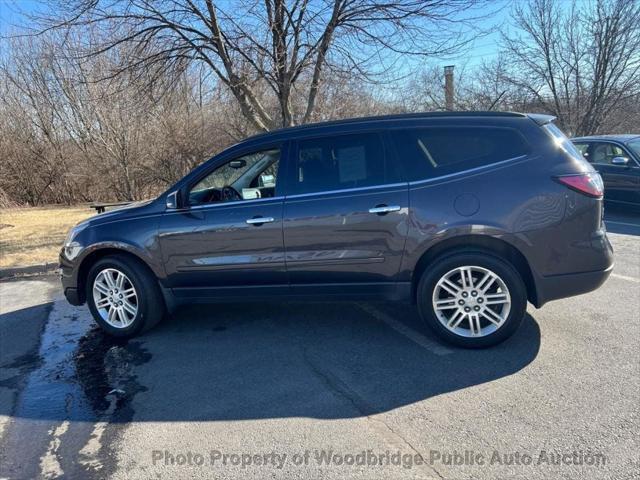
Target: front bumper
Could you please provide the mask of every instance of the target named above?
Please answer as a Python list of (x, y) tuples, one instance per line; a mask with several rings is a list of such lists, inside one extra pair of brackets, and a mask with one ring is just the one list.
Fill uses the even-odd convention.
[(68, 302), (72, 305), (78, 306), (83, 304), (84, 302), (80, 297), (77, 288), (65, 288), (64, 291), (65, 298), (66, 298)]
[(83, 304), (85, 301), (83, 293), (78, 290), (78, 275), (76, 263), (68, 260), (61, 252), (59, 259), (59, 269), (60, 277), (65, 297), (70, 304), (78, 306)]

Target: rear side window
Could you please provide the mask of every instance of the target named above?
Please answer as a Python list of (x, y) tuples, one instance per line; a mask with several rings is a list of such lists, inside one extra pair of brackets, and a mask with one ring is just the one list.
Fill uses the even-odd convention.
[(381, 185), (397, 182), (399, 177), (395, 172), (395, 167), (388, 163), (381, 137), (376, 133), (365, 133), (304, 140), (298, 142), (298, 152), (296, 157), (293, 187), (294, 192), (299, 194), (320, 192)]
[(557, 146), (561, 148), (568, 154), (575, 158), (580, 160), (584, 160), (583, 155), (568, 138), (556, 125), (552, 123), (548, 123), (543, 126), (543, 128), (552, 138)]
[(529, 146), (520, 133), (510, 128), (488, 127), (430, 127), (392, 132), (396, 145), (404, 164), (409, 181), (424, 179), (462, 171), (471, 168), (479, 167), (525, 155), (529, 152)]

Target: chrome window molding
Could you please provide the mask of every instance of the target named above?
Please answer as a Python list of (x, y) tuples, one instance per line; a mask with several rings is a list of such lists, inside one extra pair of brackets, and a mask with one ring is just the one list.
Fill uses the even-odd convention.
[(485, 171), (489, 171), (494, 168), (503, 166), (512, 163), (517, 163), (524, 160), (536, 158), (529, 155), (529, 153), (497, 162), (467, 169), (456, 172), (419, 180), (409, 182), (409, 186), (417, 186), (425, 184), (433, 183), (457, 177), (471, 173), (479, 173)]
[(308, 193), (289, 195), (285, 196), (286, 200), (291, 199), (306, 198), (318, 195), (327, 195), (358, 192), (365, 191), (375, 190), (387, 188), (406, 188), (408, 184), (405, 181), (400, 183), (386, 184), (352, 188), (334, 190), (314, 192)]
[(269, 201), (274, 201), (283, 200), (286, 198), (283, 196), (277, 196), (275, 197), (262, 198), (243, 200), (238, 200), (226, 202), (218, 202), (207, 204), (195, 205), (186, 207), (181, 210), (200, 210), (210, 208), (219, 208), (225, 206), (244, 205), (248, 205), (257, 203), (261, 203)]

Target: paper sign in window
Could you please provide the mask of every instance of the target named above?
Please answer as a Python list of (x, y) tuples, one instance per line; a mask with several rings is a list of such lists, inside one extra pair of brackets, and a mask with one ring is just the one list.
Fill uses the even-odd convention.
[(336, 158), (338, 163), (340, 183), (352, 182), (365, 179), (367, 175), (366, 170), (366, 150), (364, 146), (356, 146), (352, 147), (342, 148), (336, 150)]

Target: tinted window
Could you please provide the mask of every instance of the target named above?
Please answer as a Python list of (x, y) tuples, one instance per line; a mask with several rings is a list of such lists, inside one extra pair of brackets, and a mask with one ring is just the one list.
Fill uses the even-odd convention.
[(399, 151), (406, 166), (408, 176), (410, 180), (417, 180), (465, 170), (471, 168), (487, 165), (523, 155), (528, 154), (528, 146), (525, 140), (517, 131), (506, 128), (478, 127), (433, 127), (398, 131), (393, 134)]
[(300, 141), (295, 166), (294, 182), (293, 189), (296, 193), (309, 193), (381, 185), (398, 181), (394, 167), (387, 162), (383, 145), (380, 136), (374, 133), (346, 135), (306, 140)]

